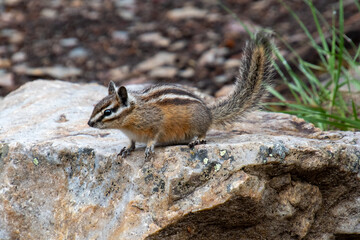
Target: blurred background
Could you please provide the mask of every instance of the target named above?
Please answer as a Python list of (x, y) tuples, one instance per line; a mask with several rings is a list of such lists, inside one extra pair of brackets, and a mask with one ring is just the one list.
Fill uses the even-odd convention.
[[(111, 79), (120, 84), (167, 82), (185, 84), (197, 87), (210, 94), (220, 96), (228, 93), (238, 67), (244, 45), (250, 37), (247, 30), (253, 32), (265, 28), (273, 30), (276, 37), (275, 41), (279, 49), (279, 54), (289, 63), (295, 73), (302, 71), (297, 68), (299, 58), (308, 63), (316, 65), (314, 73), (322, 81), (327, 81), (325, 71), (320, 70), (325, 64), (308, 35), (312, 36), (315, 43), (321, 45), (323, 37), (331, 47), (332, 26), (344, 28), (335, 34), (344, 35), (343, 45), (356, 64), (360, 37), (360, 6), (357, 0), (346, 1), (324, 0), (309, 1), (301, 0), (284, 1), (276, 0), (225, 0), (221, 1), (209, 0), (180, 1), (162, 0), (0, 0), (0, 96), (4, 96), (26, 82), (41, 78), (46, 79), (58, 79), (74, 82), (96, 82), (106, 86)], [(275, 78), (280, 81), (275, 91), (288, 99), (297, 99), (290, 95), (289, 87), (281, 82), (290, 75), (288, 82), (292, 82), (291, 73), (287, 72), (283, 76), (276, 74)], [(323, 32), (319, 31), (314, 14), (318, 16)], [(341, 65), (348, 69), (357, 65), (345, 64), (341, 61)], [(299, 74), (298, 78), (306, 81), (306, 74)], [(279, 70), (286, 70), (288, 66), (279, 64)], [(337, 17), (343, 11), (343, 24)], [(306, 26), (306, 32), (300, 25)]]

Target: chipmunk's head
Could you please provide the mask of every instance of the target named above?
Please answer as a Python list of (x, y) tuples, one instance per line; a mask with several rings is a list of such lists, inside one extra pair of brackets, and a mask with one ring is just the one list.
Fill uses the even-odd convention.
[(89, 121), (88, 122), (88, 126), (92, 127), (104, 129), (105, 128), (117, 128), (121, 127), (121, 121), (122, 117), (126, 115), (130, 111), (134, 108), (134, 100), (128, 93), (127, 89), (123, 86), (117, 88), (114, 82), (110, 81), (108, 88), (108, 95), (99, 102), (95, 106)]

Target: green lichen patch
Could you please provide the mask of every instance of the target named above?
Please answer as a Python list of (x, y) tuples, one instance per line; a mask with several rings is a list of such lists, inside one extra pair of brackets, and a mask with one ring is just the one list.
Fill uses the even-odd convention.
[(217, 163), (214, 168), (215, 172), (219, 171), (220, 170), (222, 165), (219, 163)]
[(33, 161), (32, 161), (35, 166), (38, 166), (39, 165), (39, 161), (38, 158), (34, 157), (36, 158), (33, 158)]

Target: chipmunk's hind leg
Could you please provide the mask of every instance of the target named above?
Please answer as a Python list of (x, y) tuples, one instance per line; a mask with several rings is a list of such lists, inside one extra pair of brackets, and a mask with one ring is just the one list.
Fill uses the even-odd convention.
[(132, 140), (131, 141), (131, 142), (129, 146), (128, 147), (124, 147), (120, 152), (118, 155), (118, 156), (122, 156), (120, 157), (124, 158), (129, 155), (130, 155), (131, 152), (135, 150), (135, 144), (136, 142)]
[(153, 157), (155, 153), (154, 149), (155, 147), (155, 145), (157, 141), (155, 139), (153, 140), (148, 141), (147, 145), (145, 149), (145, 159), (146, 161), (150, 159), (152, 158), (150, 157)]
[(205, 135), (203, 135), (198, 137), (193, 141), (191, 141), (188, 145), (191, 149), (195, 147), (194, 146), (202, 144), (206, 144)]

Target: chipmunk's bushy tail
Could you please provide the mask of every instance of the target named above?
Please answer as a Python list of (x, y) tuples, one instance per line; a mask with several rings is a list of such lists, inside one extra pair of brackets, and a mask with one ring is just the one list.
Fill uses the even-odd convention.
[(266, 85), (270, 84), (273, 68), (271, 63), (272, 51), (272, 44), (268, 37), (263, 33), (257, 33), (254, 40), (247, 43), (241, 62), (240, 73), (236, 80), (235, 89), (226, 100), (221, 101), (210, 107), (212, 115), (212, 127), (216, 127), (230, 123), (248, 111), (256, 108), (261, 101), (267, 94)]

